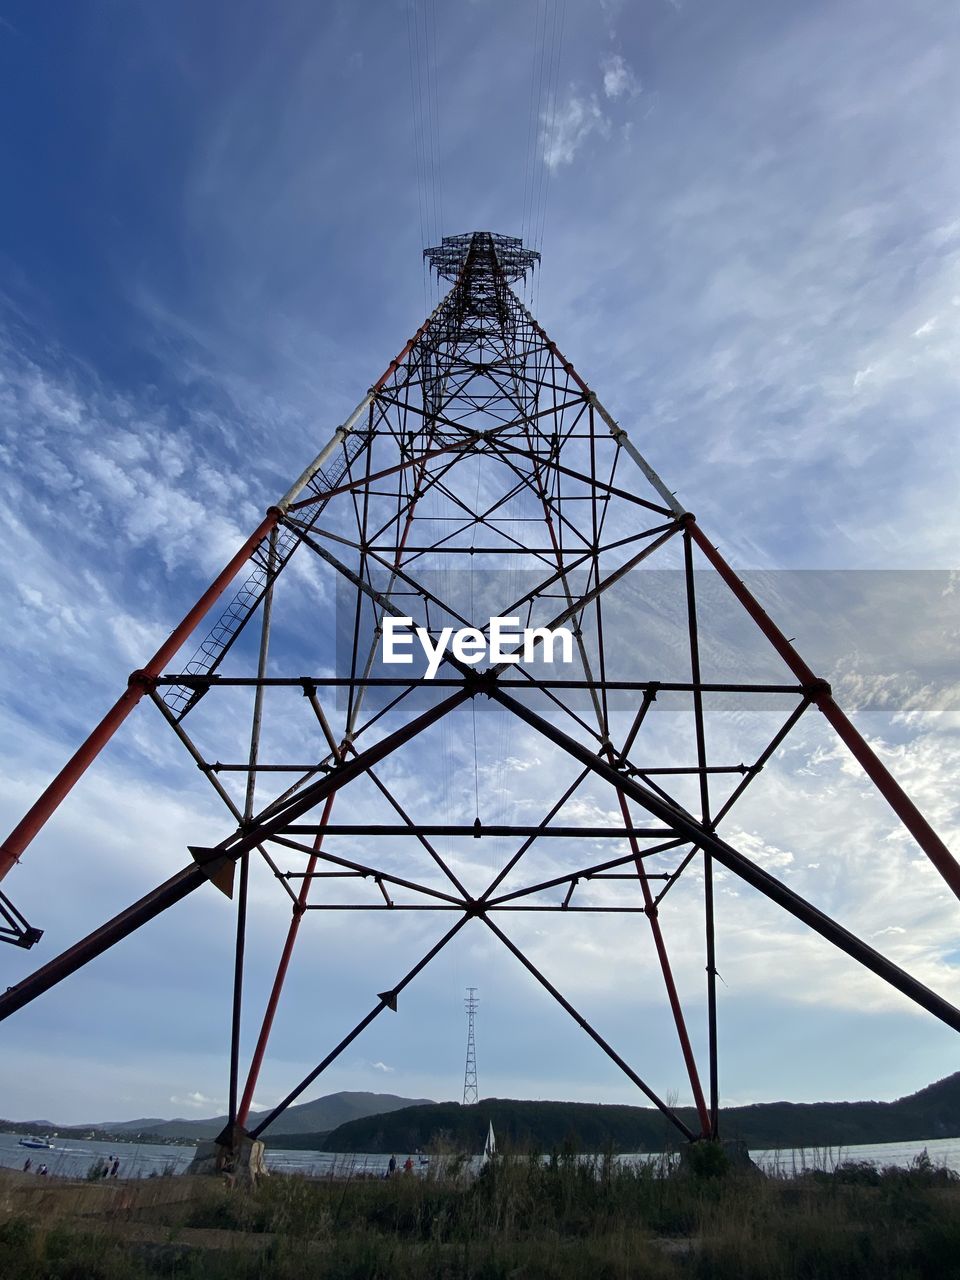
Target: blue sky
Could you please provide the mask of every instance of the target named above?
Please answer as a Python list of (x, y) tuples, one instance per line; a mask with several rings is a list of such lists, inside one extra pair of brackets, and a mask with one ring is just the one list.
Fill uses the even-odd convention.
[[(530, 296), (539, 319), (738, 568), (936, 571), (877, 662), (877, 639), (782, 617), (803, 652), (812, 645), (851, 712), (945, 837), (957, 847), (957, 466), (960, 168), (956, 153), (960, 16), (953, 4), (695, 2), (566, 3), (556, 91), (528, 131), (537, 6), (488, 0), (434, 6), (210, 3), (0, 5), (5, 196), (0, 206), (0, 394), (3, 776), (0, 817), (9, 828), (140, 664), (413, 332), (436, 294), (419, 261), (423, 238), (475, 229), (527, 232), (530, 185), (543, 195), (542, 271)], [(214, 892), (190, 901), (4, 1025), (3, 1113), (69, 1120), (211, 1112), (223, 1106), (231, 915)], [(731, 885), (721, 913), (723, 1100), (897, 1097), (959, 1066), (954, 1037)], [(956, 904), (869, 794), (844, 755), (813, 727), (761, 783), (768, 789), (734, 829), (744, 848), (957, 1001)], [(183, 864), (185, 845), (221, 838), (225, 822), (149, 707), (142, 706), (3, 886), (46, 935), (38, 951), (0, 955), (9, 983)], [(481, 987), (478, 1054), (481, 1094), (634, 1101), (636, 1091), (482, 939), (469, 938), (411, 990), (397, 1019), (381, 1019), (315, 1092), (374, 1087), (415, 1096), (458, 1097), (462, 1082), (464, 986)], [(349, 1027), (422, 941), (415, 925), (344, 927), (325, 924), (306, 937), (258, 1100), (275, 1102)], [(570, 928), (530, 939), (545, 967), (663, 1094), (685, 1098), (685, 1082), (646, 961), (628, 962), (612, 938)], [(433, 16), (441, 187), (418, 184), (409, 28)], [(274, 901), (252, 939), (253, 1008), (262, 997), (285, 917)], [(905, 588), (895, 576), (881, 581), (861, 615), (867, 634), (896, 614)], [(678, 924), (677, 971), (696, 994), (703, 957)], [(770, 608), (792, 601), (770, 578)]]

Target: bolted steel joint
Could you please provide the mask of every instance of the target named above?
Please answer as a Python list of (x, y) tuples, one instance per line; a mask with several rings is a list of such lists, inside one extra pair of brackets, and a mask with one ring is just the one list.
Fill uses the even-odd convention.
[(496, 672), (492, 669), (480, 671), (469, 669), (463, 672), (464, 684), (470, 696), (475, 697), (482, 694), (490, 698), (497, 683)]

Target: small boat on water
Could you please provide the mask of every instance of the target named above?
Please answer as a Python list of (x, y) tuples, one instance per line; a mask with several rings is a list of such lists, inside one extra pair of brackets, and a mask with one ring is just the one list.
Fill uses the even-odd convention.
[(49, 1140), (32, 1137), (21, 1138), (19, 1140), (19, 1146), (34, 1149), (53, 1149), (53, 1145)]

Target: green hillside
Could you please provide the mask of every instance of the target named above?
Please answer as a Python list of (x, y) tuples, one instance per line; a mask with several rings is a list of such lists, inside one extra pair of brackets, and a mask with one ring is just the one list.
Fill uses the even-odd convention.
[[(327, 1134), (302, 1134), (293, 1142), (285, 1138), (284, 1145), (333, 1151), (382, 1153), (423, 1149), (440, 1140), (467, 1151), (480, 1151), (491, 1120), (500, 1141), (547, 1151), (571, 1142), (579, 1151), (652, 1152), (675, 1143), (675, 1131), (655, 1109), (620, 1105), (487, 1099), (471, 1107), (450, 1103), (415, 1106), (346, 1122)], [(839, 1146), (960, 1136), (960, 1072), (894, 1102), (826, 1102), (807, 1104), (777, 1102), (722, 1109), (721, 1130), (726, 1138), (741, 1138), (752, 1148)], [(677, 1108), (690, 1128), (697, 1128), (693, 1108)]]

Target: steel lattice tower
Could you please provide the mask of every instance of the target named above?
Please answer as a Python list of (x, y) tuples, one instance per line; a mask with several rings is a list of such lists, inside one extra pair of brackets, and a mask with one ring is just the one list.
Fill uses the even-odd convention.
[(464, 1106), (476, 1103), (478, 1099), (478, 1089), (476, 1055), (475, 1028), (475, 1017), (479, 1002), (476, 996), (476, 988), (471, 987), (467, 989), (468, 994), (464, 1001), (467, 1014), (468, 1027), (463, 1094), (462, 1102)]
[[(723, 821), (802, 717), (813, 708), (839, 736), (954, 893), (960, 897), (959, 865), (797, 651), (513, 291), (539, 258), (515, 238), (479, 232), (447, 238), (425, 256), (451, 289), (153, 657), (131, 677), (119, 699), (3, 845), (0, 874), (8, 871), (138, 702), (149, 700), (228, 810), (224, 837), (213, 847), (192, 847), (186, 865), (117, 916), (0, 996), (3, 1019), (152, 919), (211, 882), (237, 902), (227, 1148), (242, 1137), (298, 932), (309, 912), (420, 912), (444, 922), (418, 962), (390, 979), (371, 1007), (250, 1132), (261, 1135), (400, 994), (467, 925), (497, 939), (688, 1141), (716, 1136), (718, 1096), (717, 975), (714, 869), (719, 864), (957, 1031), (960, 1012), (779, 880), (721, 835)], [(689, 1124), (596, 1029), (509, 934), (517, 912), (627, 919), (656, 956), (696, 1119)], [(517, 617), (523, 627), (569, 627), (576, 639), (573, 664), (548, 663), (541, 643), (521, 662), (484, 663), (448, 650), (434, 680), (424, 680), (424, 663), (385, 665), (381, 641), (385, 618), (410, 617), (435, 640), (444, 628), (487, 627), (492, 616)], [(240, 1077), (245, 944), (252, 875), (273, 879), (291, 915), (251, 1060)], [(706, 1005), (706, 1071), (696, 1059), (661, 920), (665, 898), (701, 919)], [(779, 678), (752, 679), (748, 667), (714, 675), (702, 636), (713, 615), (701, 607), (704, 581), (737, 607), (775, 663)], [(746, 753), (732, 756), (710, 717), (731, 698), (774, 709), (777, 728)], [(316, 576), (339, 585), (339, 665), (333, 670), (330, 596), (311, 588)], [(4, 899), (8, 939), (30, 947), (40, 934)], [(651, 598), (652, 565), (670, 569), (680, 587), (672, 603)], [(496, 854), (492, 877), (470, 856), (480, 847)], [(447, 813), (429, 790), (448, 771)], [(669, 627), (673, 639), (658, 649), (652, 638)], [(284, 574), (295, 556), (304, 573)]]

